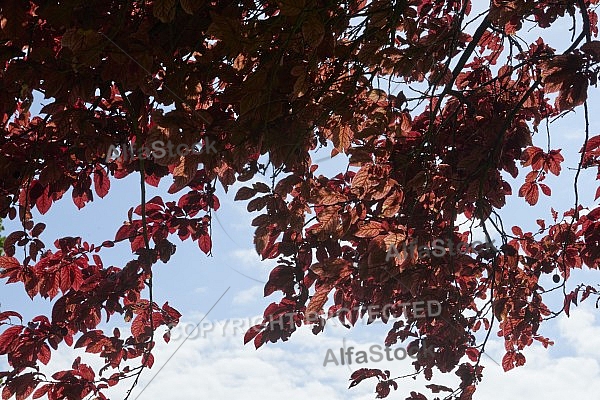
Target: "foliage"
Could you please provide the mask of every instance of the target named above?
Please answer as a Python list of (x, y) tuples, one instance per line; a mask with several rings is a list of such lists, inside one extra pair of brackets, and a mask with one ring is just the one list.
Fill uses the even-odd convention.
[[(3, 250), (4, 244), (4, 240), (5, 242), (6, 237), (2, 236), (0, 236), (0, 255), (2, 255), (4, 254)], [(0, 232), (4, 231), (4, 228), (0, 219)]]
[[(92, 394), (104, 400), (103, 390), (130, 376), (136, 380), (145, 368), (152, 368), (156, 329), (175, 326), (181, 315), (167, 303), (159, 306), (152, 298), (152, 275), (157, 261), (168, 262), (175, 251), (174, 236), (196, 242), (203, 253), (211, 253), (211, 212), (220, 206), (214, 190), (270, 173), (271, 184), (249, 183), (234, 196), (260, 215), (254, 219), (256, 251), (265, 259), (279, 259), (265, 287), (265, 296), (282, 293), (264, 312), (264, 322), (248, 331), (244, 340), (257, 346), (286, 339), (302, 324), (311, 324), (316, 335), (333, 316), (352, 325), (371, 305), (382, 311), (375, 316), (391, 324), (386, 345), (408, 340), (411, 347), (433, 346), (435, 356), (418, 356), (414, 371), (432, 381), (434, 371), (455, 373), (461, 381), (455, 390), (431, 383), (432, 393), (450, 392), (446, 398), (471, 399), (482, 376), (480, 361), (490, 332), (505, 339), (504, 370), (525, 364), (524, 349), (536, 340), (546, 346), (552, 342), (538, 334), (540, 324), (597, 292), (584, 284), (567, 293), (565, 284), (573, 268), (600, 267), (600, 207), (576, 205), (548, 223), (538, 218), (539, 232), (506, 231), (497, 214), (514, 190), (503, 178), (527, 172), (517, 193), (531, 206), (553, 189), (542, 181), (549, 174), (561, 174), (561, 150), (534, 146), (532, 138), (540, 125), (577, 107), (584, 110), (586, 135), (576, 173), (600, 166), (600, 136), (589, 136), (587, 90), (597, 82), (600, 46), (594, 0), (492, 0), (483, 14), (475, 17), (469, 0), (350, 0), (132, 1), (66, 0), (62, 2), (5, 0), (0, 6), (0, 114), (2, 132), (0, 160), (0, 218), (20, 219), (23, 229), (7, 235), (0, 263), (0, 277), (7, 283), (20, 284), (31, 298), (41, 297), (53, 302), (52, 316), (40, 315), (26, 323), (17, 311), (0, 312), (0, 355), (6, 355), (11, 369), (0, 373), (5, 383), (1, 398), (81, 399)], [(140, 195), (114, 238), (94, 245), (79, 237), (58, 238), (49, 248), (38, 238), (46, 226), (37, 220), (68, 193), (78, 208), (109, 194), (112, 181), (134, 174), (140, 177)], [(387, 248), (411, 240), (423, 245), (439, 238), (467, 243), (470, 232), (456, 225), (461, 216), (501, 235), (499, 251), (425, 259), (385, 259)], [(106, 160), (110, 146), (150, 145), (158, 140), (176, 145), (212, 141), (218, 151), (183, 155)], [(99, 356), (107, 364), (97, 372), (76, 358), (71, 369), (44, 376), (36, 367), (48, 363), (60, 342)], [(565, 16), (574, 20), (570, 47), (555, 51), (541, 38), (525, 44), (517, 35), (531, 21), (541, 31)], [(332, 178), (318, 175), (308, 152), (328, 143), (349, 158), (349, 167)], [(385, 304), (438, 300), (444, 312), (438, 317), (415, 319)], [(380, 399), (399, 387), (388, 371), (361, 369), (352, 375), (351, 387), (368, 378), (377, 378), (376, 394)], [(565, 307), (551, 311), (545, 304), (540, 278), (559, 272)], [(129, 242), (133, 256), (121, 266), (104, 265), (101, 256), (107, 248)], [(174, 181), (168, 191), (178, 200), (146, 199), (145, 185), (156, 186), (164, 178)], [(131, 333), (99, 329), (102, 314), (112, 323), (130, 322)], [(35, 92), (46, 98), (38, 116), (29, 112)], [(391, 89), (392, 83), (419, 91), (415, 97)], [(281, 315), (290, 316), (282, 326), (272, 324)], [(432, 398), (413, 391), (408, 399)], [(18, 247), (25, 251), (24, 259), (14, 258)]]

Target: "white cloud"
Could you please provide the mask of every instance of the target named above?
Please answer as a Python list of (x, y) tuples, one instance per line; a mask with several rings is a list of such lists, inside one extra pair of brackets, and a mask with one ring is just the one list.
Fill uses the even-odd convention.
[(197, 287), (194, 291), (195, 294), (203, 294), (207, 292), (208, 288), (206, 287)]
[[(387, 327), (382, 325), (367, 327), (359, 324), (351, 331), (338, 324), (328, 324), (325, 332), (316, 336), (306, 327), (301, 328), (285, 343), (267, 344), (255, 351), (253, 344), (243, 345), (243, 331), (226, 320), (218, 320), (213, 330), (201, 335), (194, 335), (182, 345), (182, 338), (165, 345), (159, 337), (155, 353), (154, 368), (145, 371), (131, 398), (141, 400), (158, 398), (181, 399), (199, 398), (267, 400), (319, 398), (373, 400), (376, 379), (367, 380), (354, 388), (348, 389), (350, 373), (361, 366), (391, 370), (393, 377), (413, 372), (411, 360), (347, 365), (323, 365), (327, 349), (332, 349), (337, 355), (341, 346), (353, 346), (355, 351), (368, 349), (371, 344), (381, 344), (382, 336), (374, 333), (385, 331)], [(536, 344), (526, 349), (527, 364), (506, 373), (488, 358), (483, 358), (484, 378), (475, 395), (475, 399), (511, 400), (518, 399), (545, 400), (563, 400), (567, 398), (595, 399), (600, 389), (599, 343), (600, 329), (591, 305), (572, 309), (571, 318), (563, 316), (556, 319), (557, 328), (551, 337), (556, 343), (555, 347), (570, 345), (576, 350), (567, 356), (555, 356), (553, 350), (547, 350)], [(399, 381), (399, 389), (390, 399), (405, 398), (412, 389), (432, 397), (425, 385), (429, 383), (444, 384), (453, 388), (459, 380), (453, 373), (443, 375), (436, 371), (432, 381), (406, 379)], [(53, 353), (51, 365), (43, 371), (55, 371), (69, 368), (74, 358), (82, 353), (61, 347), (60, 351)], [(486, 349), (497, 362), (502, 358), (504, 346), (501, 338), (489, 341)], [(131, 382), (123, 382), (106, 393), (112, 399), (122, 399)], [(102, 363), (93, 355), (85, 355), (83, 359), (98, 370)], [(199, 314), (181, 321), (181, 325), (194, 326), (201, 317)], [(148, 387), (142, 393), (142, 388), (149, 383)]]
[(560, 330), (561, 336), (565, 338), (567, 343), (571, 344), (576, 355), (587, 358), (591, 357), (600, 362), (600, 327), (597, 323), (595, 315), (589, 304), (589, 299), (578, 307), (571, 310), (570, 318), (561, 318), (558, 325)]
[(232, 303), (238, 305), (242, 305), (249, 304), (256, 301), (258, 299), (263, 299), (263, 286), (253, 286), (248, 289), (239, 292), (233, 297)]

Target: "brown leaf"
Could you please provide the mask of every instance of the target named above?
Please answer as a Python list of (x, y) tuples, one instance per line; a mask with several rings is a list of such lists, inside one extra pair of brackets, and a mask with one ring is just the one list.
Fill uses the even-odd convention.
[(472, 400), (473, 396), (476, 390), (476, 386), (474, 385), (470, 385), (465, 388), (464, 389), (459, 399), (460, 400)]
[(240, 31), (241, 27), (239, 21), (217, 13), (213, 11), (210, 11), (210, 16), (212, 21), (207, 30), (207, 34), (212, 35), (227, 44), (228, 47), (236, 54), (238, 54), (240, 49)]
[(306, 19), (302, 25), (302, 35), (307, 44), (314, 48), (318, 47), (322, 41), (324, 37), (325, 32), (325, 28), (321, 20), (317, 14), (310, 14)]
[(223, 186), (226, 193), (227, 193), (229, 185), (235, 184), (235, 173), (233, 169), (228, 164), (224, 164), (220, 167), (215, 168), (218, 178), (220, 182)]
[(186, 13), (191, 15), (198, 11), (202, 5), (202, 2), (198, 0), (180, 0), (180, 3), (182, 8)]
[(343, 124), (335, 127), (332, 131), (332, 140), (335, 147), (339, 152), (346, 152), (352, 143), (352, 139), (354, 138), (354, 133), (351, 128), (349, 124)]
[(344, 259), (340, 258), (334, 259), (329, 259), (322, 263), (316, 263), (311, 266), (311, 270), (318, 275), (320, 279), (324, 280), (337, 279), (342, 279), (346, 277), (352, 273), (352, 270), (350, 266), (350, 262)]
[(453, 392), (454, 390), (448, 387), (441, 385), (433, 384), (429, 384), (424, 387), (430, 388), (429, 389), (434, 393), (440, 393), (441, 391), (448, 392)]
[(380, 232), (382, 228), (380, 222), (371, 221), (366, 224), (360, 227), (356, 233), (355, 234), (356, 237), (365, 238), (371, 238), (377, 236)]
[(175, 193), (184, 188), (189, 183), (192, 181), (195, 175), (198, 168), (198, 157), (191, 155), (180, 157), (180, 161), (173, 171), (174, 183), (168, 188), (168, 193)]
[(305, 6), (305, 0), (279, 0), (278, 3), (280, 10), (281, 15), (288, 16), (296, 16), (300, 14)]
[(586, 77), (582, 74), (576, 74), (568, 81), (564, 83), (560, 92), (555, 102), (555, 105), (559, 111), (565, 111), (580, 105), (586, 101), (587, 97), (587, 91), (589, 83)]
[(581, 46), (581, 51), (592, 56), (595, 60), (600, 60), (600, 41), (594, 40), (596, 41), (592, 41), (588, 42)]
[(371, 165), (365, 165), (359, 170), (353, 178), (351, 184), (352, 182), (352, 193), (364, 193), (370, 185), (370, 181)]
[(241, 71), (244, 67), (246, 62), (246, 58), (243, 54), (239, 54), (235, 59), (233, 63), (233, 68), (238, 71)]
[(367, 96), (368, 96), (369, 100), (373, 102), (373, 103), (377, 103), (381, 101), (385, 101), (387, 99), (387, 95), (386, 92), (380, 89), (374, 89), (370, 90)]
[(253, 184), (253, 189), (260, 193), (269, 193), (271, 192), (271, 188), (266, 184), (262, 182), (257, 182)]
[(74, 29), (70, 29), (62, 36), (61, 41), (61, 45), (75, 51), (87, 50), (93, 47), (98, 44), (101, 38), (99, 34), (93, 30)]
[(318, 213), (318, 218), (320, 225), (316, 232), (320, 234), (320, 237), (323, 237), (336, 231), (336, 230), (339, 225), (339, 216), (337, 207), (326, 207), (319, 215)]
[(247, 208), (248, 212), (260, 211), (261, 210), (265, 207), (266, 207), (269, 201), (269, 196), (261, 196), (263, 197), (259, 197), (252, 200), (248, 203)]
[(393, 216), (397, 214), (400, 208), (400, 206), (403, 200), (403, 193), (395, 191), (386, 197), (382, 205), (382, 216), (388, 218)]
[(275, 193), (281, 196), (284, 196), (290, 193), (294, 187), (296, 185), (302, 182), (302, 179), (297, 175), (293, 174), (284, 178), (277, 183), (274, 190)]
[(396, 247), (397, 250), (400, 251), (402, 245), (405, 241), (407, 237), (406, 233), (402, 232), (397, 233), (393, 232), (391, 232), (383, 239), (384, 241), (386, 250), (391, 248), (392, 246)]
[(299, 98), (304, 96), (306, 92), (309, 88), (309, 82), (308, 82), (306, 73), (305, 73), (298, 76), (294, 84), (292, 95), (293, 98)]
[(255, 196), (257, 192), (255, 191), (257, 190), (247, 187), (241, 187), (236, 194), (234, 199), (235, 201), (240, 200), (247, 200)]
[(318, 192), (318, 194), (315, 199), (315, 203), (322, 205), (328, 206), (333, 205), (344, 202), (348, 200), (346, 196), (331, 189), (325, 188), (321, 188)]
[(567, 55), (559, 55), (549, 60), (540, 63), (540, 67), (542, 70), (542, 76), (544, 84), (544, 88), (547, 93), (551, 93), (560, 90), (566, 80), (572, 79), (573, 74), (577, 71), (578, 65), (581, 61), (580, 57), (572, 54)]
[(267, 231), (261, 235), (255, 234), (254, 240), (255, 248), (257, 252), (257, 254), (262, 255), (262, 254), (266, 247), (268, 243), (269, 236), (269, 232)]
[(315, 293), (311, 298), (305, 312), (305, 320), (312, 319), (315, 315), (319, 314), (322, 308), (327, 301), (329, 292), (330, 292), (333, 286), (331, 285), (322, 285), (317, 289)]
[(175, 17), (177, 0), (153, 0), (153, 15), (164, 23), (172, 22)]

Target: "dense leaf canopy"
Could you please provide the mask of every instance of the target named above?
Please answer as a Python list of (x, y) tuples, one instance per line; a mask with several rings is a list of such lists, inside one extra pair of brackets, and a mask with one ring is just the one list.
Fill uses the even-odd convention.
[[(0, 218), (20, 219), (24, 229), (8, 234), (0, 262), (0, 279), (22, 286), (29, 296), (53, 300), (52, 314), (24, 322), (17, 311), (0, 312), (0, 355), (6, 355), (11, 369), (0, 373), (5, 382), (1, 398), (83, 399), (91, 394), (104, 399), (103, 390), (129, 377), (135, 381), (153, 362), (154, 332), (161, 326), (175, 327), (182, 315), (172, 307), (152, 301), (152, 273), (156, 262), (168, 262), (175, 250), (174, 237), (195, 241), (204, 253), (211, 253), (211, 212), (220, 206), (214, 190), (248, 182), (234, 197), (259, 215), (254, 219), (256, 251), (265, 259), (278, 259), (263, 293), (280, 297), (265, 310), (263, 323), (249, 330), (244, 340), (257, 346), (286, 339), (303, 324), (312, 325), (315, 335), (325, 328), (327, 318), (339, 318), (352, 325), (368, 310), (378, 310), (373, 317), (390, 323), (387, 345), (405, 341), (413, 348), (433, 347), (433, 352), (419, 352), (414, 371), (435, 382), (434, 372), (457, 374), (461, 383), (454, 389), (432, 383), (428, 388), (449, 398), (471, 399), (482, 374), (480, 362), (488, 334), (499, 332), (505, 341), (504, 370), (525, 364), (524, 349), (536, 340), (546, 346), (551, 342), (537, 333), (541, 323), (596, 292), (596, 288), (582, 284), (566, 295), (563, 309), (551, 310), (543, 303), (546, 290), (537, 283), (542, 275), (560, 274), (563, 290), (573, 268), (600, 268), (600, 207), (576, 203), (549, 222), (539, 219), (539, 233), (525, 232), (518, 227), (506, 230), (498, 213), (514, 190), (528, 208), (553, 190), (541, 181), (549, 174), (560, 175), (563, 160), (560, 150), (535, 146), (532, 137), (541, 125), (577, 108), (584, 111), (581, 128), (587, 130), (576, 171), (600, 167), (600, 137), (589, 134), (587, 91), (596, 84), (600, 54), (595, 0), (491, 0), (479, 14), (468, 0), (342, 0), (217, 0), (211, 1), (3, 0), (0, 9)], [(94, 245), (79, 237), (59, 238), (48, 248), (38, 237), (45, 227), (39, 219), (68, 193), (78, 208), (109, 194), (112, 180), (139, 175), (140, 189), (126, 224), (115, 227), (116, 237)], [(388, 257), (389, 249), (413, 241), (419, 244), (471, 242), (471, 231), (457, 225), (459, 217), (480, 223), (488, 240), (497, 233), (503, 243), (471, 254), (446, 254), (442, 257)], [(76, 359), (71, 369), (44, 377), (36, 366), (49, 363), (53, 351), (62, 343), (96, 354), (107, 364), (98, 372)], [(540, 31), (573, 18), (569, 47), (554, 50), (541, 38), (527, 43), (518, 34), (532, 26)], [(349, 163), (334, 178), (316, 174), (311, 151), (326, 145)], [(376, 378), (379, 398), (399, 387), (389, 372), (362, 368), (352, 375), (351, 387), (370, 376)], [(150, 148), (160, 142), (187, 149), (199, 142), (205, 150), (183, 154), (148, 152), (113, 158), (111, 149)], [(441, 304), (441, 315), (421, 319), (386, 305), (435, 300)], [(131, 246), (132, 259), (117, 267), (102, 264), (103, 250), (124, 243)], [(157, 186), (162, 179), (173, 180), (169, 190), (178, 200), (146, 199), (146, 185)], [(100, 325), (103, 314), (112, 322), (129, 321), (132, 331), (125, 334)], [(507, 175), (521, 178), (521, 187), (513, 189), (505, 179)], [(45, 99), (41, 111), (30, 109), (36, 95)], [(252, 181), (259, 174), (268, 175), (272, 185)], [(412, 391), (409, 400), (433, 398)], [(21, 259), (14, 256), (19, 247), (26, 253)]]

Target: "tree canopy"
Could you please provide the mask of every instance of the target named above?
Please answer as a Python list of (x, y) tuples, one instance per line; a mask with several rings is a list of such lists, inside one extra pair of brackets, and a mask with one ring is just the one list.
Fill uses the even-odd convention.
[[(408, 399), (471, 399), (484, 372), (480, 364), (488, 336), (497, 333), (505, 340), (504, 370), (525, 364), (524, 349), (537, 340), (546, 347), (552, 342), (538, 333), (541, 324), (598, 292), (591, 284), (566, 289), (573, 268), (600, 268), (600, 206), (581, 203), (577, 193), (579, 173), (591, 168), (600, 180), (600, 137), (590, 133), (587, 93), (597, 82), (600, 49), (596, 0), (492, 0), (479, 11), (467, 0), (284, 0), (196, 1), (4, 0), (0, 6), (0, 218), (20, 219), (23, 229), (8, 234), (0, 262), (0, 280), (22, 286), (28, 295), (53, 301), (52, 312), (24, 322), (18, 310), (0, 312), (0, 354), (7, 357), (10, 369), (0, 372), (4, 385), (1, 398), (102, 399), (108, 386), (133, 384), (154, 361), (153, 349), (158, 327), (175, 327), (182, 315), (167, 303), (157, 305), (152, 296), (153, 270), (158, 262), (167, 263), (175, 251), (175, 239), (196, 241), (202, 253), (211, 253), (211, 212), (220, 208), (215, 190), (247, 181), (234, 200), (247, 201), (247, 211), (260, 213), (253, 221), (255, 250), (264, 259), (277, 260), (263, 294), (278, 297), (264, 312), (264, 321), (247, 332), (244, 341), (257, 347), (288, 338), (302, 325), (311, 325), (315, 335), (324, 330), (329, 317), (353, 324), (368, 311), (391, 326), (385, 344), (404, 342), (415, 349), (431, 346), (414, 360), (415, 372), (432, 381), (426, 393), (411, 392)], [(538, 233), (503, 225), (500, 212), (509, 196), (521, 197), (525, 208), (554, 193), (543, 178), (560, 174), (564, 159), (560, 149), (544, 148), (544, 129), (551, 135), (552, 121), (576, 109), (586, 135), (576, 164), (575, 203), (571, 209), (554, 211), (551, 222), (537, 218)], [(78, 208), (110, 194), (111, 181), (139, 175), (139, 190), (125, 223), (102, 243), (90, 243), (81, 237), (63, 237), (49, 247), (38, 238), (44, 229), (43, 215), (69, 196)], [(502, 243), (470, 254), (445, 253), (439, 257), (388, 256), (390, 248), (409, 243), (470, 243), (472, 232), (456, 222), (461, 218), (480, 224), (488, 241), (497, 233)], [(97, 355), (107, 364), (98, 372), (76, 358), (71, 369), (44, 376), (36, 367), (48, 363), (61, 342)], [(555, 50), (541, 38), (526, 41), (519, 35), (531, 27), (540, 32), (566, 20), (571, 28), (569, 45)], [(333, 156), (348, 157), (347, 167), (331, 178), (317, 174), (311, 151), (330, 144)], [(363, 368), (352, 375), (350, 387), (367, 378), (377, 378), (376, 395), (383, 399), (399, 386), (389, 371)], [(419, 318), (392, 305), (434, 300), (441, 305), (441, 315)], [(564, 306), (554, 311), (543, 301), (551, 288), (541, 287), (540, 278), (558, 274), (556, 286), (564, 292)], [(119, 265), (103, 265), (102, 256), (111, 246), (130, 245), (132, 258)], [(162, 179), (173, 180), (168, 191), (178, 200), (146, 199), (146, 185), (157, 186)], [(436, 384), (434, 373), (455, 373), (461, 381), (456, 389)], [(130, 333), (106, 328), (103, 317), (114, 323), (130, 322)], [(34, 95), (45, 98), (41, 110), (33, 112)], [(520, 188), (512, 188), (504, 177), (521, 178)], [(268, 175), (271, 185), (252, 180), (259, 175)], [(198, 143), (201, 151), (170, 151), (192, 148)]]

